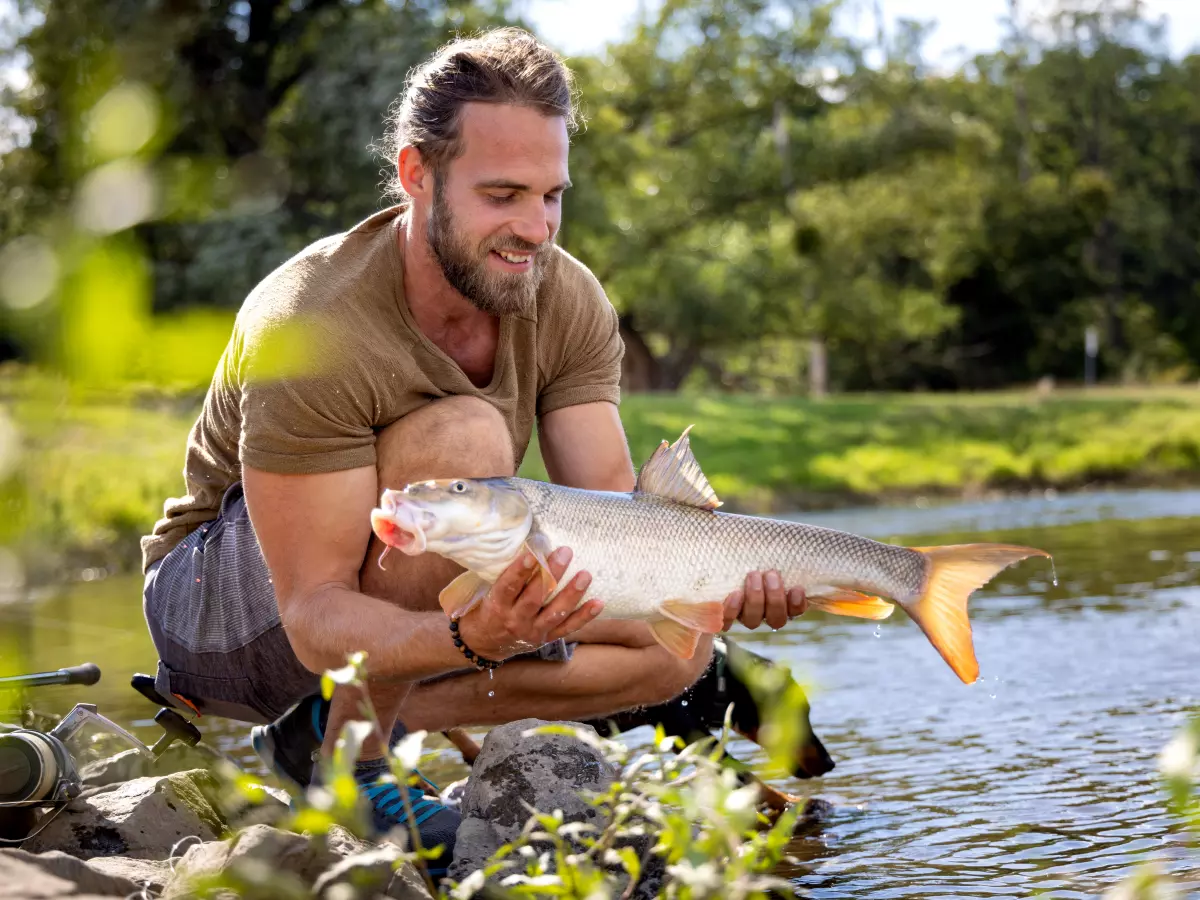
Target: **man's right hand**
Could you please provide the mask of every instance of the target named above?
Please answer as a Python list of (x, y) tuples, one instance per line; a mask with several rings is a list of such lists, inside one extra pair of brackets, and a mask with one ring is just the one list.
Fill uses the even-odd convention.
[[(590, 574), (581, 571), (562, 587), (550, 603), (544, 605), (547, 593), (540, 577), (534, 578), (537, 562), (531, 554), (524, 552), (499, 577), (488, 594), (475, 608), (459, 619), (459, 632), (465, 644), (478, 656), (497, 661), (531, 651), (568, 635), (594, 620), (603, 607), (602, 601), (593, 599), (577, 609), (591, 581)], [(572, 554), (570, 549), (562, 546), (548, 557), (549, 569), (557, 582), (568, 568)]]

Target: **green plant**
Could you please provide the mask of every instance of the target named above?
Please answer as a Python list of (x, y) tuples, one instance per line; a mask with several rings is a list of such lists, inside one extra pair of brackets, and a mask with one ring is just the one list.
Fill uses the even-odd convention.
[(499, 887), (487, 890), (488, 897), (629, 898), (643, 875), (654, 866), (662, 872), (657, 897), (687, 900), (706, 898), (761, 898), (786, 883), (768, 873), (780, 861), (798, 815), (792, 808), (772, 823), (757, 809), (758, 787), (744, 783), (721, 761), (729, 723), (720, 737), (683, 746), (681, 740), (656, 731), (653, 751), (634, 754), (621, 743), (599, 738), (592, 729), (563, 723), (532, 728), (529, 734), (566, 734), (600, 751), (619, 773), (607, 790), (590, 796), (600, 826), (581, 822), (564, 823), (561, 812), (546, 813), (533, 810), (518, 839), (498, 849), (486, 866), (452, 888), (455, 900), (472, 898), (485, 888), (485, 879), (495, 879)]

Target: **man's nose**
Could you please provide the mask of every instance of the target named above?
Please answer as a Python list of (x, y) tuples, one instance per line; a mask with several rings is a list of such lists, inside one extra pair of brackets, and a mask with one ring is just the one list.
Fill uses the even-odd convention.
[(513, 222), (513, 231), (516, 236), (532, 244), (540, 245), (548, 241), (554, 230), (554, 224), (549, 211), (541, 198), (531, 198), (531, 202), (523, 208), (522, 215)]

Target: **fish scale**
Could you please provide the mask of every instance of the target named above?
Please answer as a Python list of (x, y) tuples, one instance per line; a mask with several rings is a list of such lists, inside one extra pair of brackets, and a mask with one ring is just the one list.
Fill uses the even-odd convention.
[(926, 577), (927, 562), (918, 552), (847, 533), (799, 523), (692, 508), (652, 495), (588, 491), (519, 478), (501, 479), (520, 490), (533, 513), (533, 531), (543, 536), (548, 547), (568, 546), (574, 551), (571, 565), (561, 580), (565, 582), (582, 569), (593, 577), (586, 596), (601, 599), (605, 605), (600, 617), (656, 619), (661, 601), (673, 598), (696, 602), (721, 600), (743, 585), (747, 572), (778, 569), (785, 586), (817, 590), (826, 586), (838, 586), (885, 596), (903, 603), (917, 596)]

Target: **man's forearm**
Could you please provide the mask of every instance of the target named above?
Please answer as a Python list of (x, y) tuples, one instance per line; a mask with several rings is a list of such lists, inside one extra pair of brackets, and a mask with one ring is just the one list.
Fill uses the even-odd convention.
[(401, 708), (400, 717), (410, 729), (440, 731), (463, 725), (491, 726), (530, 717), (548, 720), (578, 720), (605, 716), (637, 706), (660, 704), (678, 695), (697, 680), (707, 666), (711, 655), (711, 637), (703, 636), (692, 661), (678, 660), (656, 646), (638, 648), (611, 644), (587, 644), (578, 646), (570, 663), (518, 660), (510, 661), (491, 674), (471, 673), (414, 686)]
[(286, 633), (300, 662), (315, 673), (343, 666), (351, 653), (362, 651), (367, 654), (367, 668), (371, 677), (413, 681), (429, 678), (462, 668), (465, 662), (450, 638), (445, 614), (441, 612), (414, 612), (339, 585), (330, 585), (287, 605), (290, 611), (283, 619)]

